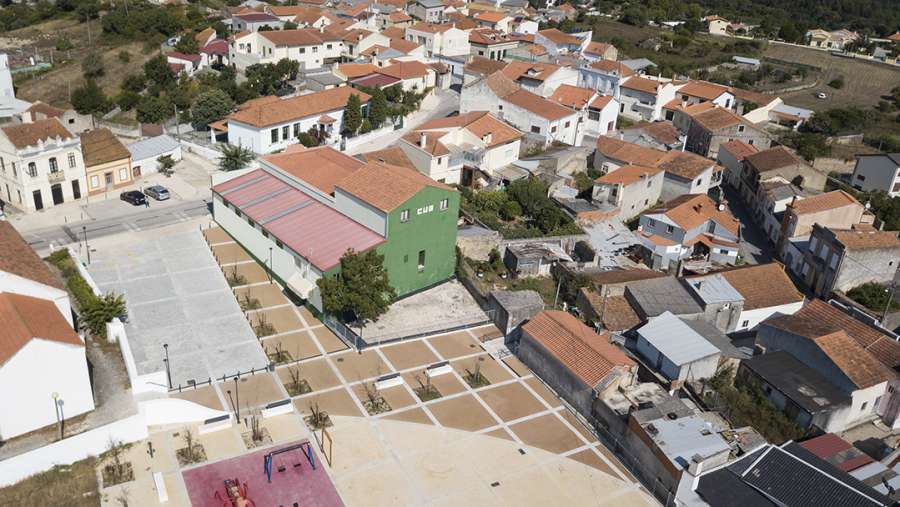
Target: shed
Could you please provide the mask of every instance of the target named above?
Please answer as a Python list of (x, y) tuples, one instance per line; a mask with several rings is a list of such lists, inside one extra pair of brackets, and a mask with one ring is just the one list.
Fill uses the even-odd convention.
[(671, 381), (694, 381), (711, 377), (716, 373), (721, 355), (721, 351), (681, 319), (670, 312), (666, 311), (637, 330), (638, 336), (636, 347), (641, 356), (646, 360), (649, 366)]
[(544, 309), (544, 302), (540, 294), (535, 291), (529, 290), (512, 291), (504, 290), (497, 290), (490, 294), (489, 303), (490, 309), (494, 311), (494, 323), (505, 335), (509, 335), (522, 323), (532, 318)]
[(152, 137), (129, 144), (127, 148), (132, 157), (132, 165), (135, 176), (157, 172), (159, 163), (156, 161), (159, 157), (167, 155), (172, 157), (176, 162), (182, 160), (182, 150), (179, 142), (170, 136), (166, 135), (161, 135)]

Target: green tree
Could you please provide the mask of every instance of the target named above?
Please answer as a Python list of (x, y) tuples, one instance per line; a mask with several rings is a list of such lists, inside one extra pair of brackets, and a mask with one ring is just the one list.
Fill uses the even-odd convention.
[(169, 103), (165, 98), (150, 95), (142, 97), (136, 106), (136, 116), (138, 121), (144, 123), (161, 123), (171, 116), (172, 110)]
[(101, 54), (93, 50), (86, 55), (82, 62), (82, 72), (85, 79), (91, 79), (102, 76), (105, 72), (103, 60)]
[(129, 90), (123, 90), (116, 98), (116, 103), (119, 108), (124, 111), (128, 111), (134, 108), (141, 99), (141, 97), (139, 94)]
[(192, 32), (190, 32), (180, 37), (174, 48), (177, 51), (188, 55), (199, 54), (199, 46)]
[(82, 309), (82, 317), (87, 327), (93, 335), (106, 337), (106, 324), (116, 317), (125, 315), (126, 311), (125, 301), (121, 295), (117, 295), (113, 293), (111, 293), (95, 298)]
[(66, 38), (61, 37), (56, 40), (55, 45), (55, 49), (58, 51), (66, 51), (70, 50), (74, 48), (73, 44)]
[(167, 177), (171, 177), (174, 172), (174, 167), (176, 163), (174, 159), (169, 155), (164, 155), (157, 158), (158, 168), (159, 172)]
[(521, 216), (522, 212), (522, 208), (517, 201), (506, 201), (502, 206), (499, 211), (499, 215), (505, 220), (509, 221)]
[(384, 92), (380, 89), (376, 88), (371, 95), (369, 114), (369, 120), (376, 128), (381, 126), (387, 118), (390, 112)]
[(94, 80), (87, 80), (84, 85), (73, 90), (71, 101), (75, 110), (81, 114), (94, 114), (103, 113), (109, 110), (109, 100)]
[(234, 110), (235, 106), (234, 102), (230, 96), (225, 92), (219, 89), (214, 88), (199, 94), (193, 104), (192, 109), (192, 125), (195, 130), (206, 130), (208, 124), (222, 119)]
[(172, 70), (169, 66), (166, 57), (161, 54), (148, 60), (143, 67), (144, 73), (146, 80), (156, 85), (162, 89), (169, 87), (175, 83), (175, 76)]
[(314, 136), (306, 132), (302, 132), (298, 134), (298, 139), (301, 144), (306, 147), (314, 147), (319, 145), (319, 140)]
[(224, 171), (230, 171), (239, 170), (245, 168), (255, 159), (255, 155), (252, 150), (239, 146), (228, 144), (223, 144), (220, 148), (221, 155), (219, 161), (219, 168)]
[(360, 98), (358, 94), (351, 94), (345, 107), (343, 115), (343, 126), (344, 130), (352, 135), (356, 133), (361, 126), (362, 122), (362, 111)]
[(121, 87), (124, 90), (131, 91), (137, 93), (139, 93), (145, 89), (146, 84), (146, 80), (144, 74), (131, 74), (126, 77), (123, 81)]
[(317, 283), (322, 295), (323, 307), (326, 312), (346, 320), (351, 317), (362, 326), (369, 321), (373, 321), (386, 312), (396, 298), (396, 292), (390, 284), (384, 265), (384, 257), (373, 249), (359, 254), (350, 248), (341, 258), (339, 273), (335, 276), (320, 278)]

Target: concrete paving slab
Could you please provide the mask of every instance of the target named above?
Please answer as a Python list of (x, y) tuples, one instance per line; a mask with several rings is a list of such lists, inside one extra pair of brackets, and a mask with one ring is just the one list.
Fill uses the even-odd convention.
[(301, 360), (321, 355), (313, 340), (305, 330), (284, 335), (280, 335), (269, 338), (263, 339), (261, 343), (264, 349), (269, 355), (274, 354), (279, 347), (285, 352), (290, 355), (290, 360)]
[[(446, 374), (434, 377), (431, 381), (432, 386), (437, 389), (441, 396), (448, 396), (465, 391), (465, 386), (451, 374)], [(413, 389), (420, 388), (420, 383), (426, 384), (428, 379), (424, 373), (424, 368), (421, 370), (416, 370), (403, 374), (404, 381)]]
[[(258, 406), (281, 400), (285, 398), (275, 379), (274, 375), (268, 372), (264, 372), (253, 375), (242, 376), (238, 382), (238, 391), (241, 408)], [(231, 390), (233, 395), (235, 393), (234, 380), (228, 380), (218, 386), (228, 400), (228, 396), (225, 390)]]
[(278, 444), (290, 441), (309, 438), (311, 440), (309, 432), (296, 414), (291, 413), (260, 420), (260, 425), (267, 430), (274, 443)]
[(376, 468), (369, 471), (358, 471), (359, 477), (352, 475), (345, 475), (336, 480), (336, 487), (341, 496), (348, 505), (363, 507), (373, 506), (371, 507), (410, 505), (415, 505), (416, 497), (411, 483), (402, 470), (396, 468), (382, 469)]
[(555, 453), (562, 453), (583, 445), (582, 441), (559, 420), (552, 414), (546, 414), (536, 418), (517, 423), (509, 428), (523, 441), (529, 445)]
[(215, 291), (221, 291), (223, 283), (222, 273), (219, 269), (213, 266), (208, 266), (199, 269), (181, 272), (172, 278), (175, 290), (178, 294), (183, 296)]
[[(401, 385), (392, 387), (378, 391), (391, 408), (392, 410), (396, 410), (408, 407), (415, 404), (416, 400), (409, 394), (405, 387)], [(365, 406), (368, 400), (365, 390), (365, 387), (361, 384), (357, 384), (352, 387), (353, 392), (359, 401)], [(370, 387), (372, 383), (367, 383)]]
[(481, 404), (470, 395), (465, 395), (458, 397), (440, 400), (429, 404), (428, 408), (442, 426), (469, 431), (475, 431), (499, 424), (485, 409)]
[(481, 341), (487, 341), (489, 340), (503, 337), (503, 333), (496, 326), (492, 325), (475, 328), (470, 329), (470, 332), (475, 335), (475, 337)]
[(575, 415), (574, 415), (568, 410), (563, 410), (557, 413), (570, 424), (574, 427), (576, 431), (584, 437), (587, 441), (592, 443), (596, 442), (596, 438), (594, 436)]
[(504, 422), (521, 418), (544, 410), (544, 405), (519, 383), (511, 383), (505, 385), (494, 387), (480, 391), (478, 394)]
[(348, 347), (345, 343), (326, 327), (322, 326), (314, 329), (312, 331), (316, 338), (327, 354), (347, 349)]
[(308, 361), (295, 365), (275, 369), (283, 384), (289, 383), (291, 379), (289, 371), (292, 368), (299, 368), (300, 379), (305, 379), (308, 383), (313, 391), (319, 391), (340, 385), (340, 382), (330, 366), (325, 359), (319, 359)]
[(502, 361), (519, 376), (522, 377), (528, 375), (532, 373), (529, 368), (516, 357), (512, 355), (505, 357)]
[(438, 358), (431, 351), (421, 340), (416, 340), (395, 345), (383, 347), (381, 350), (396, 370), (404, 370), (418, 366), (429, 365), (438, 362)]
[(330, 358), (341, 373), (344, 378), (349, 382), (354, 382), (368, 379), (390, 373), (389, 369), (374, 350), (368, 349), (359, 353), (351, 351), (335, 355)]
[(168, 270), (173, 273), (206, 267), (209, 266), (207, 258), (211, 253), (204, 244), (202, 247), (172, 251), (163, 251), (163, 260)]
[(214, 244), (233, 241), (233, 239), (229, 236), (225, 230), (217, 226), (211, 227), (213, 228), (204, 229), (203, 234), (206, 239), (210, 244)]
[(186, 389), (181, 392), (176, 392), (170, 393), (170, 397), (190, 401), (206, 407), (218, 410), (227, 410), (223, 405), (216, 392), (214, 386), (205, 386), (203, 387)]
[(377, 463), (388, 456), (387, 451), (375, 430), (365, 418), (338, 417), (334, 421), (334, 426), (329, 429), (334, 444), (332, 450), (332, 469), (336, 476), (361, 466), (377, 469)]
[(562, 405), (561, 400), (552, 393), (540, 380), (534, 377), (523, 380), (530, 387), (553, 408), (557, 407)]
[(251, 299), (257, 299), (262, 308), (288, 303), (288, 299), (282, 293), (278, 285), (272, 284), (265, 284), (237, 289), (233, 292), (240, 303), (248, 294)]
[(597, 453), (590, 449), (587, 449), (568, 456), (569, 458), (589, 466), (610, 475), (615, 476), (615, 472), (611, 469), (607, 463), (599, 457)]
[(227, 243), (215, 245), (212, 248), (213, 253), (219, 264), (228, 264), (252, 260), (252, 258), (241, 246), (236, 243)]
[(305, 416), (311, 415), (310, 406), (318, 403), (319, 410), (326, 412), (330, 416), (350, 416), (361, 417), (363, 414), (348, 391), (344, 389), (338, 389), (319, 393), (313, 393), (299, 398), (295, 398), (293, 402), (297, 410)]
[(484, 435), (492, 437), (506, 440), (513, 441), (514, 439), (505, 428), (500, 428), (490, 432), (484, 433)]
[(443, 454), (447, 451), (443, 448), (427, 448), (422, 452), (401, 459), (400, 463), (402, 468), (411, 481), (415, 483), (418, 488), (428, 492), (429, 496), (448, 496), (471, 487), (471, 484), (481, 482), (472, 468), (464, 465), (464, 462), (449, 461)]
[(456, 358), (461, 356), (474, 354), (482, 350), (475, 340), (467, 332), (457, 332), (428, 338), (429, 342), (445, 360)]
[[(421, 424), (434, 424), (422, 408), (415, 408), (410, 410), (406, 410), (399, 412), (393, 411), (383, 418), (398, 421)], [(416, 446), (416, 450), (420, 449)]]
[(312, 314), (307, 308), (303, 307), (299, 307), (298, 309), (301, 315), (306, 322), (308, 326), (312, 327), (323, 324), (315, 317)]
[(247, 263), (231, 266), (223, 267), (221, 271), (226, 275), (226, 279), (235, 273), (245, 278), (245, 284), (250, 284), (269, 281), (265, 271), (260, 266), (255, 263)]
[(493, 384), (513, 379), (512, 375), (508, 372), (488, 354), (484, 354), (475, 357), (451, 361), (451, 366), (459, 375), (465, 379), (466, 375), (474, 372), (476, 368), (476, 363), (480, 364), (480, 373), (492, 384)]
[(127, 303), (134, 305), (138, 305), (165, 299), (170, 299), (175, 297), (175, 287), (173, 282), (168, 275), (164, 274), (131, 281), (122, 281), (121, 286), (124, 291)]
[(281, 307), (279, 308), (258, 311), (250, 314), (250, 319), (254, 327), (261, 322), (266, 322), (275, 328), (275, 334), (296, 331), (304, 328), (299, 318), (291, 307)]
[(193, 322), (197, 322), (207, 320), (212, 320), (223, 317), (234, 315), (236, 304), (232, 292), (225, 290), (221, 290), (216, 292), (210, 292), (183, 296), (180, 301), (183, 306), (186, 316)]

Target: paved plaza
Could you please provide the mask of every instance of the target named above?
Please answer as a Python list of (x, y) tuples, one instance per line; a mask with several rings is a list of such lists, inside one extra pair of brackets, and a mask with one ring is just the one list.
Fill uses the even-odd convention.
[(187, 385), (190, 380), (201, 382), (208, 379), (267, 366), (266, 358), (199, 229), (160, 236), (149, 232), (140, 234), (138, 241), (109, 245), (93, 253), (89, 272), (102, 291), (123, 294), (127, 305), (129, 318), (125, 328), (135, 361), (138, 376), (165, 370), (163, 344), (167, 343), (173, 386)]

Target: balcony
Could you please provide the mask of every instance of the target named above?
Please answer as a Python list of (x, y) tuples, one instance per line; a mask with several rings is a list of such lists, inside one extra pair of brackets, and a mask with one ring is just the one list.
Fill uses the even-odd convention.
[(58, 171), (54, 172), (48, 172), (48, 181), (51, 183), (57, 183), (64, 182), (66, 179), (65, 175), (63, 171)]

